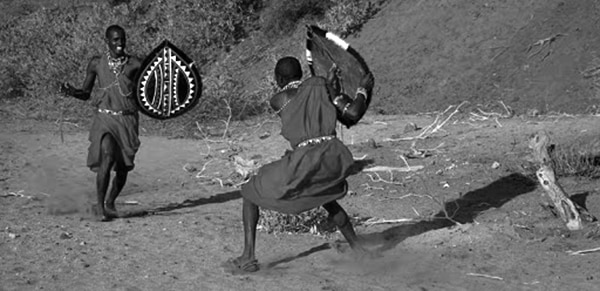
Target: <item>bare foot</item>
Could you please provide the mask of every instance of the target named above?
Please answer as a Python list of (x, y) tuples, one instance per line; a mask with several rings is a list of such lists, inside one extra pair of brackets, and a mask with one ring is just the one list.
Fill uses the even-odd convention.
[(118, 218), (118, 213), (115, 211), (110, 211), (112, 210), (102, 208), (101, 206), (97, 204), (93, 204), (91, 207), (91, 212), (93, 220), (103, 222), (107, 222), (112, 220), (116, 218)]
[(114, 203), (106, 203), (105, 205), (105, 209), (109, 210), (115, 213), (117, 212), (116, 208)]
[(224, 271), (230, 274), (235, 275), (241, 275), (255, 272), (259, 270), (259, 266), (256, 259), (249, 259), (241, 257), (233, 258), (228, 260), (222, 264)]
[(112, 209), (106, 207), (103, 212), (103, 221), (109, 221), (115, 219), (119, 217), (118, 213), (114, 208)]

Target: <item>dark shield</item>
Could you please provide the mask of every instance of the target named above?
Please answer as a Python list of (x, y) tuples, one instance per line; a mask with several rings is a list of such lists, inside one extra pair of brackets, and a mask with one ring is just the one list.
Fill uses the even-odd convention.
[(137, 80), (136, 89), (136, 99), (142, 113), (157, 119), (167, 119), (176, 117), (192, 109), (198, 102), (201, 96), (202, 86), (201, 78), (196, 65), (188, 56), (167, 40), (164, 40), (161, 44), (152, 51), (144, 60)]
[[(366, 63), (360, 54), (345, 41), (338, 36), (330, 32), (324, 30), (316, 26), (307, 26), (306, 55), (310, 70), (313, 76), (319, 76), (326, 77), (334, 62), (341, 71), (340, 83), (341, 85), (341, 92), (353, 98), (362, 78), (367, 75), (370, 71)], [(370, 104), (372, 95), (373, 87), (365, 88), (367, 92), (367, 106)]]

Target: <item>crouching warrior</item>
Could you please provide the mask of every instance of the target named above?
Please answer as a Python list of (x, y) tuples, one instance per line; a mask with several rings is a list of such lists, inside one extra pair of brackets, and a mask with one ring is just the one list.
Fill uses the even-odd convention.
[(223, 265), (227, 271), (234, 273), (254, 272), (259, 269), (255, 254), (255, 243), (257, 224), (259, 217), (259, 207), (290, 214), (296, 214), (322, 206), (329, 214), (328, 218), (341, 232), (353, 250), (364, 255), (369, 253), (363, 246), (356, 234), (347, 214), (337, 201), (346, 195), (348, 188), (346, 179), (351, 173), (351, 167), (354, 162), (353, 156), (349, 150), (336, 136), (337, 113), (350, 123), (357, 122), (367, 108), (364, 88), (373, 88), (373, 77), (370, 73), (359, 83), (360, 87), (355, 98), (342, 97), (334, 99), (338, 94), (335, 89), (336, 76), (333, 71), (328, 78), (314, 76), (302, 81), (302, 71), (299, 61), (292, 57), (285, 57), (278, 61), (275, 68), (275, 78), (282, 91), (271, 98), (270, 104), (280, 116), (282, 123), (281, 133), (290, 143), (292, 150), (287, 152), (281, 159), (265, 165), (242, 187), (243, 209), (244, 248), (241, 256), (228, 261)]

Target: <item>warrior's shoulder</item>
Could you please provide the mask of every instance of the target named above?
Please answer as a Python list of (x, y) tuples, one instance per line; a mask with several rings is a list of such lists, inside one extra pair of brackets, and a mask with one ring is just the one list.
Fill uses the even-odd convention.
[(276, 111), (280, 110), (283, 105), (291, 98), (286, 91), (276, 93), (274, 96), (271, 97), (270, 102), (271, 107)]
[(92, 64), (96, 64), (99, 63), (102, 58), (102, 56), (100, 55), (95, 55), (91, 57), (89, 61), (91, 65)]
[(311, 76), (302, 82), (304, 86), (305, 85), (309, 85), (311, 86), (320, 85), (324, 85), (326, 84), (326, 80), (324, 77), (318, 76)]
[(88, 68), (93, 69), (95, 70), (98, 66), (99, 65), (102, 58), (102, 56), (98, 55), (96, 55), (91, 57), (88, 63)]

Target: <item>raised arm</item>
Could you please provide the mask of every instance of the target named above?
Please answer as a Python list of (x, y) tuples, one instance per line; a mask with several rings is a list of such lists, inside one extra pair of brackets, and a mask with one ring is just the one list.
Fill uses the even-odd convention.
[(338, 120), (348, 127), (357, 124), (367, 110), (367, 88), (372, 88), (374, 83), (374, 77), (370, 72), (362, 79), (356, 92), (354, 98), (351, 97), (345, 94), (339, 94), (333, 99), (333, 103), (336, 107), (338, 112)]
[(96, 68), (100, 58), (96, 56), (91, 59), (86, 69), (86, 75), (81, 89), (76, 88), (68, 83), (63, 83), (60, 88), (60, 91), (65, 94), (81, 100), (87, 100), (90, 98), (97, 74)]

